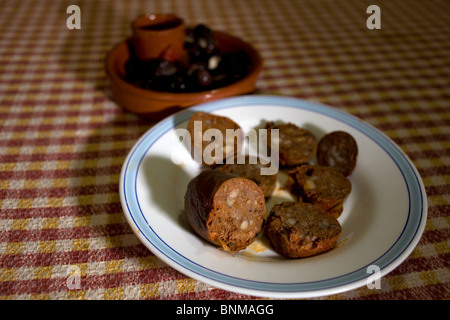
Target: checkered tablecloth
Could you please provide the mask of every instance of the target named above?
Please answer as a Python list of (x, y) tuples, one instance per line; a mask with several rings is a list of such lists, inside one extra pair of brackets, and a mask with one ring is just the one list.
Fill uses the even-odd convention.
[[(125, 111), (110, 98), (109, 83), (104, 71), (105, 53), (131, 34), (130, 23), (138, 14), (153, 12), (173, 12), (184, 18), (188, 24), (205, 23), (214, 29), (226, 31), (253, 44), (264, 58), (264, 67), (257, 83), (257, 94), (292, 96), (319, 102), (350, 113), (375, 126), (395, 141), (410, 157), (422, 176), (426, 189), (429, 207), (426, 229), (417, 247), (404, 263), (383, 278), (380, 289), (371, 290), (366, 287), (322, 298), (330, 299), (450, 299), (449, 245), (450, 201), (450, 16), (449, 0), (415, 1), (307, 0), (289, 0), (83, 1), (2, 1), (0, 8), (0, 299), (246, 299), (255, 298), (222, 290), (189, 278), (161, 262), (137, 238), (125, 220), (119, 198), (118, 183), (121, 167), (128, 152), (140, 136), (156, 123)], [(381, 7), (381, 30), (368, 30), (366, 9), (371, 3)], [(68, 30), (66, 9), (73, 3), (81, 8), (81, 30)], [(80, 275), (78, 284), (67, 280), (74, 274)]]

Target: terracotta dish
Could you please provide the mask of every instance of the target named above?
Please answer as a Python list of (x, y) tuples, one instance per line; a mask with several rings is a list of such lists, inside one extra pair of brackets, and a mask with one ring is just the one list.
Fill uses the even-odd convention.
[(113, 98), (119, 105), (132, 112), (153, 119), (160, 119), (184, 108), (203, 102), (220, 99), (226, 97), (242, 94), (249, 93), (255, 90), (255, 84), (262, 67), (262, 59), (259, 53), (249, 44), (235, 37), (223, 32), (213, 31), (219, 48), (222, 52), (230, 52), (240, 50), (244, 50), (249, 56), (253, 63), (249, 72), (245, 77), (231, 84), (217, 89), (199, 92), (185, 93), (175, 93), (155, 91), (141, 88), (131, 84), (124, 80), (125, 72), (125, 64), (130, 56), (130, 52), (131, 40), (129, 39), (117, 45), (107, 54), (105, 64), (107, 74), (111, 81), (111, 89)]

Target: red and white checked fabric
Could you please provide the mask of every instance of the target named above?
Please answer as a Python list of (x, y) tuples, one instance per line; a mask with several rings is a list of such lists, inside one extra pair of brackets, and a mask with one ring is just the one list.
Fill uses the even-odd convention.
[[(394, 140), (413, 161), (422, 176), (428, 196), (429, 214), (426, 229), (417, 247), (406, 261), (381, 280), (381, 288), (373, 291), (365, 287), (322, 299), (450, 299), (449, 244), (450, 182), (450, 3), (446, 1), (380, 1), (382, 30), (367, 30), (366, 23), (368, 2), (356, 0), (323, 0), (313, 1), (285, 0), (91, 1), (3, 1), (0, 5), (0, 231), (0, 299), (251, 299), (255, 298), (215, 288), (187, 277), (163, 263), (141, 244), (126, 222), (119, 202), (118, 181), (121, 167), (127, 153), (141, 135), (155, 123), (124, 111), (110, 98), (104, 62), (106, 52), (131, 34), (130, 23), (137, 15), (150, 12), (173, 12), (184, 18), (188, 24), (206, 23), (213, 29), (226, 31), (253, 44), (264, 58), (264, 66), (255, 93), (293, 96), (323, 103), (350, 113), (375, 126)], [(76, 3), (81, 9), (81, 30), (68, 30), (66, 7)], [(67, 281), (75, 274), (80, 275), (78, 284)]]

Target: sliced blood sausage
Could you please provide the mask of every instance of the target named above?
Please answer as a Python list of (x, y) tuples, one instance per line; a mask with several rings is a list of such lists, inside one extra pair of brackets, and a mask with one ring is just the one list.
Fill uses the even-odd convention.
[(315, 156), (317, 148), (317, 142), (315, 136), (308, 130), (301, 128), (294, 124), (290, 123), (276, 124), (272, 122), (268, 122), (266, 126), (268, 139), (268, 144), (270, 148), (272, 146), (271, 139), (272, 141), (271, 129), (279, 129), (279, 142), (278, 146), (279, 150), (279, 161), (280, 165), (285, 167), (298, 165), (309, 162)]
[(316, 206), (308, 203), (294, 202), (284, 202), (273, 207), (267, 219), (265, 230), (265, 234), (268, 239), (270, 244), (275, 251), (286, 257), (293, 258), (301, 258), (316, 255), (327, 251), (333, 248), (343, 230), (337, 220)]
[[(224, 163), (226, 158), (235, 156), (239, 152), (242, 147), (244, 136), (243, 132), (240, 126), (231, 119), (227, 117), (201, 112), (197, 112), (189, 120), (187, 127), (191, 137), (191, 154), (194, 159), (201, 159), (202, 165), (213, 166)], [(196, 128), (201, 128), (201, 130), (196, 130)], [(227, 129), (230, 129), (227, 134)], [(209, 132), (205, 134), (209, 129)]]
[(189, 182), (185, 196), (185, 212), (190, 225), (196, 233), (209, 242), (220, 247), (231, 253), (244, 249), (256, 239), (262, 232), (265, 219), (265, 200), (261, 189), (251, 180), (218, 170), (205, 170)]
[(300, 193), (300, 200), (316, 205), (329, 214), (336, 218), (339, 217), (343, 210), (343, 203), (350, 193), (352, 189), (351, 181), (335, 168), (316, 165), (303, 165), (290, 172), (291, 176), (294, 181), (296, 191)]
[(253, 161), (254, 163), (250, 163), (250, 157), (245, 157), (245, 163), (241, 164), (237, 163), (228, 164), (228, 163), (218, 168), (220, 170), (234, 174), (238, 175), (238, 176), (247, 178), (255, 182), (261, 189), (265, 197), (271, 196), (276, 186), (277, 178), (277, 174), (269, 175), (261, 175), (261, 168), (265, 166), (259, 160)]
[(356, 166), (358, 153), (358, 147), (356, 141), (349, 133), (342, 131), (333, 131), (324, 136), (319, 142), (317, 152), (317, 160), (319, 165), (334, 167), (344, 174), (344, 176), (349, 176), (353, 171)]

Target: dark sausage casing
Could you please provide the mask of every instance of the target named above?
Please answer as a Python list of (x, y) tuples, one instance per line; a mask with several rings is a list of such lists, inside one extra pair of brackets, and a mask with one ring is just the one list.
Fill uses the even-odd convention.
[(251, 180), (218, 170), (205, 170), (189, 182), (185, 196), (185, 212), (189, 223), (196, 233), (209, 242), (220, 247), (229, 252), (235, 252), (244, 249), (256, 239), (262, 233), (265, 217), (265, 198), (260, 188)]

